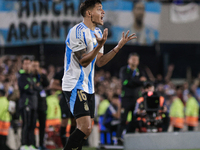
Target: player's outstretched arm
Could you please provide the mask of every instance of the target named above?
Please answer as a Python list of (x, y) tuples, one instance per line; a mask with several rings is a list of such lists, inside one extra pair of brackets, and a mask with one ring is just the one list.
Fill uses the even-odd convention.
[(119, 41), (117, 46), (108, 53), (104, 55), (101, 53), (98, 54), (96, 63), (98, 67), (101, 67), (108, 63), (117, 53), (127, 42), (133, 39), (134, 39), (138, 38), (135, 36), (135, 33), (132, 33), (132, 34), (128, 36), (129, 32), (128, 30), (125, 36), (123, 31), (122, 36), (120, 41)]
[(102, 38), (97, 38), (98, 45), (93, 49), (90, 53), (86, 54), (86, 49), (85, 49), (75, 52), (75, 55), (79, 61), (79, 62), (83, 67), (87, 67), (93, 60), (99, 52), (99, 51), (105, 43), (107, 39), (108, 31), (108, 29), (106, 28), (103, 33), (103, 34)]

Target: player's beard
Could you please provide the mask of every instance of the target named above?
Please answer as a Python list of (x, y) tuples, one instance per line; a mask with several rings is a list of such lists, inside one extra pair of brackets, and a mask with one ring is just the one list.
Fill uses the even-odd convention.
[(91, 22), (96, 25), (94, 26), (96, 26), (100, 23), (98, 23), (94, 21), (93, 22), (93, 18), (91, 14)]

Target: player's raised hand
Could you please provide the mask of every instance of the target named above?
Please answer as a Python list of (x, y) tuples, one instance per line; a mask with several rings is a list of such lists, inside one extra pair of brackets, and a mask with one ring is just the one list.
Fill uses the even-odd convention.
[(103, 46), (105, 43), (107, 39), (108, 34), (108, 30), (109, 29), (105, 28), (103, 33), (102, 38), (100, 38), (95, 34), (94, 34), (99, 45)]
[(123, 31), (122, 34), (122, 36), (120, 41), (118, 43), (118, 47), (121, 48), (129, 41), (133, 39), (136, 39), (138, 37), (134, 36), (137, 34), (133, 33), (132, 34), (128, 36), (128, 35), (130, 31), (128, 30), (125, 36)]

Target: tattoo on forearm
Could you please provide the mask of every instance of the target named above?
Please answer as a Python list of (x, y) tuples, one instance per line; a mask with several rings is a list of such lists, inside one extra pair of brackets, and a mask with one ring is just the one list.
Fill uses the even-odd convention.
[(83, 54), (87, 53), (86, 52), (86, 49), (82, 50), (75, 52), (75, 56), (76, 56), (78, 60), (81, 60), (83, 56)]

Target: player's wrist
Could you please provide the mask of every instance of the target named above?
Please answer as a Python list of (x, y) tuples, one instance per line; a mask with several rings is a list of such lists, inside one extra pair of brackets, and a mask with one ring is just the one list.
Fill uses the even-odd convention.
[(119, 52), (120, 48), (118, 45), (113, 49), (117, 54)]
[(100, 44), (98, 43), (97, 47), (101, 48), (104, 44)]

